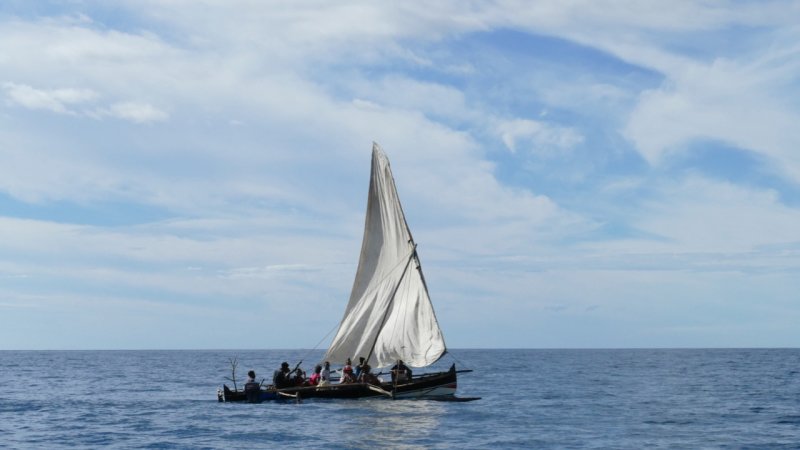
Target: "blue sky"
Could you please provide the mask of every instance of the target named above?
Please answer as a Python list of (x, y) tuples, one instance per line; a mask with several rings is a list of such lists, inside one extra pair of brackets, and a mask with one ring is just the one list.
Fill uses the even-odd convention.
[(0, 7), (0, 349), (211, 348), (312, 348), (337, 326), (347, 301), (360, 249), (372, 140), (380, 143), (390, 158), (407, 218), (417, 242), (437, 315), (449, 347), (707, 347), (800, 346), (800, 38), (798, 1), (677, 1), (660, 4), (623, 1), (373, 2), (144, 1), (4, 2)]

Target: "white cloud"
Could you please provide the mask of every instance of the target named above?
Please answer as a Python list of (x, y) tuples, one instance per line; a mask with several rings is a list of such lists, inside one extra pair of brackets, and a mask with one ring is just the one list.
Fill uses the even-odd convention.
[(33, 110), (40, 109), (47, 110), (58, 113), (69, 114), (76, 114), (68, 106), (82, 103), (94, 100), (98, 97), (97, 93), (89, 89), (63, 88), (59, 89), (47, 90), (37, 89), (24, 84), (18, 84), (10, 82), (4, 82), (3, 87), (6, 92), (8, 101), (14, 104)]
[[(112, 228), (0, 217), (0, 234), (15, 237), (0, 243), (0, 278), (37, 286), (36, 290), (57, 293), (92, 291), (113, 285), (119, 297), (129, 290), (140, 292), (148, 289), (154, 297), (169, 299), (169, 293), (196, 296), (199, 300), (210, 295), (232, 298), (264, 295), (265, 291), (274, 290), (273, 295), (292, 290), (304, 290), (309, 297), (332, 287), (345, 290), (354, 270), (358, 246), (357, 235), (347, 239), (327, 237), (308, 237), (299, 231), (293, 234), (278, 234), (282, 228), (292, 228), (293, 224), (270, 224), (261, 220), (247, 225), (240, 222), (157, 223), (146, 226)], [(187, 270), (187, 264), (202, 264), (202, 268)], [(224, 301), (214, 307), (224, 308)], [(302, 287), (295, 286), (298, 280), (302, 281)]]
[(165, 121), (169, 117), (167, 113), (147, 103), (131, 102), (124, 102), (111, 105), (107, 113), (112, 116), (138, 123), (143, 123)]
[(220, 273), (221, 278), (239, 279), (254, 278), (256, 279), (271, 278), (286, 272), (305, 272), (318, 271), (321, 269), (304, 264), (282, 264), (259, 267), (244, 267), (225, 270)]
[(9, 103), (34, 110), (46, 110), (57, 113), (98, 118), (109, 116), (140, 123), (163, 121), (168, 118), (168, 114), (146, 103), (132, 101), (115, 103), (106, 108), (97, 106), (94, 110), (78, 109), (80, 104), (93, 103), (99, 98), (99, 94), (91, 89), (61, 88), (49, 90), (39, 89), (23, 84), (7, 82), (2, 84)]
[(714, 252), (752, 252), (764, 247), (800, 242), (798, 227), (800, 223), (800, 211), (781, 204), (774, 191), (752, 189), (696, 177), (690, 177), (678, 185), (668, 187), (658, 201), (653, 202), (646, 207), (647, 215), (637, 222), (641, 228), (651, 233), (667, 238), (669, 243), (660, 245), (673, 251)]
[[(510, 21), (519, 27), (554, 35), (609, 54), (633, 65), (653, 71), (664, 78), (660, 86), (643, 92), (622, 131), (651, 164), (659, 164), (665, 154), (680, 150), (696, 139), (713, 139), (761, 154), (783, 167), (794, 180), (800, 180), (800, 155), (795, 151), (800, 145), (800, 133), (795, 125), (800, 117), (796, 103), (789, 100), (800, 95), (795, 75), (800, 67), (800, 51), (797, 28), (790, 17), (800, 11), (800, 6), (795, 2), (738, 3), (734, 2), (703, 3), (680, 1), (661, 6), (645, 5), (633, 6), (616, 2), (578, 2), (567, 4), (542, 3), (534, 7), (524, 8)], [(730, 40), (730, 48), (718, 45), (717, 38)], [(737, 26), (749, 29), (747, 33), (734, 32)], [(555, 89), (555, 96), (563, 96), (563, 89)]]
[(583, 142), (583, 137), (574, 129), (549, 125), (543, 122), (527, 119), (517, 119), (508, 121), (501, 121), (496, 126), (496, 131), (506, 146), (512, 153), (517, 151), (518, 146), (523, 145), (529, 148), (531, 152), (547, 157), (569, 152), (574, 146)]
[(689, 273), (711, 271), (740, 273), (744, 272), (793, 273), (800, 269), (800, 236), (797, 231), (800, 220), (800, 210), (781, 204), (774, 191), (737, 186), (730, 183), (708, 180), (695, 175), (684, 179), (663, 183), (654, 198), (631, 214), (627, 223), (642, 236), (586, 243), (579, 246), (597, 267), (611, 267), (619, 269), (667, 270)]
[[(511, 187), (487, 156), (498, 139), (514, 153), (532, 152), (546, 162), (590, 139), (581, 124), (610, 111), (617, 123), (625, 123), (619, 111), (638, 101), (623, 132), (654, 166), (670, 151), (696, 138), (711, 138), (756, 151), (797, 172), (796, 54), (791, 26), (793, 5), (674, 2), (661, 6), (606, 2), (444, 2), (422, 8), (410, 4), (210, 2), (196, 9), (193, 2), (128, 2), (137, 23), (121, 32), (82, 15), (30, 21), (4, 18), (0, 58), (5, 104), (0, 125), (0, 191), (22, 202), (39, 202), (43, 212), (77, 203), (102, 216), (105, 204), (156, 208), (172, 219), (139, 226), (74, 225), (9, 218), (0, 219), (1, 244), (4, 281), (53, 284), (46, 302), (60, 302), (57, 290), (70, 288), (70, 300), (112, 286), (116, 302), (167, 304), (182, 296), (201, 303), (209, 294), (221, 303), (258, 303), (303, 298), (302, 306), (328, 312), (333, 294), (345, 297), (353, 273), (362, 224), (370, 142), (377, 139), (389, 154), (409, 220), (445, 305), (502, 301), (514, 315), (587, 311), (598, 301), (641, 312), (630, 305), (648, 286), (677, 287), (667, 293), (679, 296), (694, 286), (683, 270), (797, 270), (796, 231), (800, 218), (771, 192), (693, 178), (679, 182), (656, 180), (658, 173), (638, 173), (634, 183), (613, 179), (596, 190), (614, 199), (625, 198), (655, 185), (658, 200), (627, 214), (625, 224), (655, 239), (577, 241), (597, 228), (605, 212), (588, 188), (571, 200), (572, 211), (518, 179)], [(563, 39), (607, 62), (664, 77), (660, 86), (614, 84), (627, 76), (622, 68), (606, 79), (596, 79), (590, 70), (561, 78), (544, 65), (509, 73), (476, 64), (450, 47), (462, 34), (509, 29)], [(767, 52), (755, 40), (722, 55), (687, 39), (729, 28), (762, 28), (760, 37), (773, 43)], [(512, 78), (546, 115), (514, 114), (510, 99), (482, 95), (502, 87), (481, 84), (481, 74), (494, 70), (493, 79)], [(701, 282), (704, 294), (737, 277), (711, 276)], [(42, 122), (18, 113), (22, 108), (55, 113)], [(31, 294), (20, 287), (6, 297), (31, 299)], [(497, 307), (496, 324), (509, 320), (509, 314)], [(525, 57), (510, 53), (498, 48), (498, 59)], [(131, 125), (168, 121), (171, 127)], [(479, 290), (458, 297), (463, 285)], [(643, 274), (638, 265), (664, 272)], [(653, 301), (670, 302), (665, 292)]]
[(463, 92), (450, 86), (431, 82), (424, 82), (400, 76), (389, 76), (377, 81), (369, 80), (354, 76), (355, 80), (345, 80), (344, 83), (350, 86), (360, 100), (382, 105), (388, 108), (394, 108), (423, 113), (433, 118), (442, 117), (452, 120), (477, 120), (479, 116), (468, 107)]
[(800, 133), (796, 125), (800, 120), (800, 111), (785, 99), (797, 92), (798, 87), (786, 82), (800, 66), (800, 52), (786, 60), (768, 58), (756, 63), (716, 60), (709, 64), (696, 63), (686, 67), (673, 69), (668, 82), (660, 88), (643, 93), (639, 104), (633, 112), (625, 131), (650, 162), (657, 165), (665, 153), (677, 150), (696, 139), (714, 139), (748, 150), (754, 151), (773, 159), (783, 165), (796, 180), (800, 181), (800, 155), (796, 150), (800, 145)]

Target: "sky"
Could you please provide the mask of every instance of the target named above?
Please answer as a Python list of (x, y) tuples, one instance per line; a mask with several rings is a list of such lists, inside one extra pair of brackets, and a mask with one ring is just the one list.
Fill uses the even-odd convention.
[(416, 242), (437, 317), (449, 348), (800, 347), (800, 36), (800, 1), (449, 1), (431, 2), (186, 0), (8, 1), (0, 2), (0, 349), (161, 349), (326, 348), (344, 312), (360, 252), (373, 140), (389, 155), (404, 210)]

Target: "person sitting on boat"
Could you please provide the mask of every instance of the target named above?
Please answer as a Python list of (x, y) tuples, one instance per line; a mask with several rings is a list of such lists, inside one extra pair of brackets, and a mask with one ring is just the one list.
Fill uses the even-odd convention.
[(381, 383), (379, 378), (375, 375), (371, 373), (371, 367), (367, 364), (362, 365), (362, 370), (358, 378), (358, 382), (371, 384), (375, 385), (380, 386)]
[(410, 381), (412, 376), (412, 370), (405, 365), (402, 360), (398, 360), (397, 364), (392, 367), (391, 370), (392, 383), (400, 383)]
[(351, 359), (347, 358), (346, 362), (342, 370), (342, 374), (341, 378), (340, 383), (351, 383), (355, 382), (355, 378), (353, 374), (353, 369)]
[(358, 380), (365, 364), (365, 358), (363, 357), (359, 357), (359, 363), (355, 368), (354, 376), (356, 380)]
[(325, 361), (321, 372), (320, 373), (320, 380), (318, 384), (318, 385), (322, 386), (327, 385), (330, 383), (330, 363), (327, 361)]
[(302, 386), (306, 384), (306, 374), (299, 366), (293, 370), (294, 374), (291, 379), (293, 385), (298, 386)]
[(314, 371), (314, 372), (308, 379), (308, 384), (312, 386), (315, 386), (319, 384), (321, 377), (322, 366), (320, 365), (316, 365)]
[(290, 371), (288, 362), (284, 362), (281, 364), (281, 368), (275, 371), (273, 377), (273, 383), (276, 388), (279, 389), (292, 386), (293, 383), (289, 376)]
[(258, 403), (260, 400), (260, 383), (256, 381), (256, 375), (253, 369), (248, 372), (248, 377), (244, 387), (244, 392), (248, 403)]

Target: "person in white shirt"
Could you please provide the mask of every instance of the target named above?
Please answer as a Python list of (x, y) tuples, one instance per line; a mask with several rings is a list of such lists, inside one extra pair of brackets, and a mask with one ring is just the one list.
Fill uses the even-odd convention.
[(320, 381), (318, 385), (322, 386), (326, 385), (330, 383), (330, 363), (327, 361), (325, 361), (322, 369), (320, 373)]

